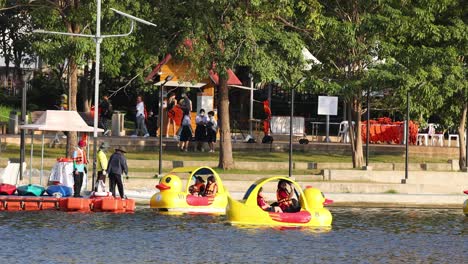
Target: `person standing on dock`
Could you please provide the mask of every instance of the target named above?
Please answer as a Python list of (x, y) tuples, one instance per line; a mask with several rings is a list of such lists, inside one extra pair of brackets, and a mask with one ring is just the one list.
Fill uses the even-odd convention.
[(108, 161), (107, 157), (105, 153), (108, 149), (110, 145), (106, 142), (102, 142), (99, 148), (99, 150), (97, 154), (97, 167), (98, 175), (97, 180), (94, 191), (99, 192), (104, 192), (105, 190), (105, 181), (107, 173)]
[(86, 168), (85, 167), (88, 162), (87, 159), (86, 150), (85, 152), (86, 143), (84, 140), (80, 140), (76, 149), (73, 154), (73, 168), (74, 190), (74, 197), (82, 197), (80, 194), (83, 182), (83, 180)]
[(110, 183), (109, 190), (115, 198), (116, 196), (115, 190), (115, 186), (117, 185), (121, 199), (126, 199), (124, 194), (124, 190), (122, 180), (122, 173), (126, 174), (128, 180), (128, 170), (127, 161), (124, 155), (126, 153), (126, 149), (123, 147), (119, 147), (115, 149), (115, 152), (111, 156), (108, 164), (107, 173), (109, 176), (109, 181)]

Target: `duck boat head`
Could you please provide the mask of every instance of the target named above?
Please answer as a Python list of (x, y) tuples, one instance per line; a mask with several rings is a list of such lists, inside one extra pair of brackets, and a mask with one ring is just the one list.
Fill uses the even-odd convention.
[(182, 188), (182, 184), (181, 180), (177, 175), (173, 174), (169, 174), (161, 178), (159, 182), (155, 187), (161, 191), (159, 192), (181, 192)]

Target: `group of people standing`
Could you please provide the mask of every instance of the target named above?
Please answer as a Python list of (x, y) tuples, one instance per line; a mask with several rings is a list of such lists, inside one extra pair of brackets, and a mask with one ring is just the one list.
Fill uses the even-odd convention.
[[(201, 109), (196, 117), (195, 121), (196, 127), (193, 132), (191, 116), (192, 108), (192, 102), (186, 93), (181, 93), (181, 98), (178, 102), (174, 92), (170, 92), (163, 104), (163, 108), (167, 114), (167, 119), (165, 131), (159, 131), (168, 137), (169, 133), (169, 129), (172, 125), (172, 132), (176, 140), (180, 140), (178, 146), (181, 151), (188, 151), (190, 141), (195, 137), (196, 145), (196, 150), (200, 151), (204, 150), (203, 146), (206, 142), (209, 147), (209, 152), (215, 152), (214, 144), (216, 140), (217, 129), (218, 127), (214, 111), (209, 111), (207, 114), (204, 109)], [(148, 115), (142, 96), (137, 96), (136, 102), (135, 127), (135, 132), (132, 137), (142, 136), (145, 137), (150, 137), (146, 123)], [(106, 134), (109, 130), (107, 124), (112, 114), (112, 107), (107, 96), (104, 96), (100, 106), (100, 117), (101, 125), (104, 129)], [(176, 113), (176, 107), (178, 107), (179, 114)], [(181, 127), (176, 127), (178, 123)]]
[[(202, 152), (204, 143), (207, 142), (209, 146), (209, 152), (214, 152), (214, 144), (216, 141), (217, 123), (214, 117), (214, 111), (209, 111), (206, 116), (205, 109), (201, 109), (195, 119), (196, 128), (194, 133), (192, 126), (191, 116), (192, 106), (192, 102), (189, 98), (186, 93), (182, 93), (181, 99), (178, 103), (174, 93), (169, 93), (167, 100), (166, 107), (168, 115), (168, 120), (166, 130), (166, 138), (170, 125), (172, 125), (175, 138), (179, 139), (179, 147), (181, 151), (188, 151), (190, 141), (195, 135), (195, 141), (197, 142), (196, 149)], [(177, 104), (183, 112), (181, 123), (180, 121), (181, 126), (178, 130), (176, 127), (177, 122), (174, 108)]]
[[(106, 175), (109, 179), (109, 193), (110, 191), (115, 198), (116, 196), (115, 187), (117, 186), (121, 199), (125, 199), (122, 177), (125, 174), (128, 180), (128, 170), (127, 161), (125, 155), (126, 151), (125, 147), (119, 147), (115, 148), (115, 151), (108, 160), (106, 153), (110, 146), (106, 141), (100, 144), (97, 154), (97, 179), (94, 191), (97, 192), (105, 192), (105, 187)], [(84, 176), (87, 172), (87, 164), (88, 164), (86, 152), (86, 143), (84, 140), (80, 140), (76, 149), (73, 154), (73, 161), (74, 197), (82, 197), (81, 192)]]

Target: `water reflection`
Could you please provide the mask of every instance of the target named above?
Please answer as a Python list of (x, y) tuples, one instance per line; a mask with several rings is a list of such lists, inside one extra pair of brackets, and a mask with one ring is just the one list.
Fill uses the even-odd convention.
[(439, 262), (461, 263), (466, 262), (468, 249), (468, 219), (458, 210), (384, 209), (331, 208), (334, 219), (333, 228), (329, 230), (317, 229), (292, 229), (229, 225), (224, 216), (197, 215), (169, 215), (157, 213), (151, 210), (139, 209), (135, 214), (69, 213), (52, 211), (44, 212), (0, 212), (0, 243), (2, 263), (24, 263), (25, 258), (31, 263), (198, 263), (204, 262), (229, 263), (352, 263)]

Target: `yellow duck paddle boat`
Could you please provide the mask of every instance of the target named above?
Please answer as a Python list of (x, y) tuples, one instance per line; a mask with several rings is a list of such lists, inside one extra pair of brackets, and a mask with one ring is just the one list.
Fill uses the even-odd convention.
[[(334, 202), (325, 198), (320, 190), (316, 188), (308, 187), (304, 190), (294, 181), (288, 177), (279, 177), (263, 178), (258, 180), (249, 187), (242, 201), (237, 201), (228, 196), (228, 205), (226, 212), (228, 220), (231, 224), (238, 225), (255, 225), (276, 226), (287, 227), (291, 226), (298, 227), (330, 227), (332, 222), (332, 216), (329, 210), (323, 206)], [(275, 188), (270, 184), (278, 182), (279, 186), (281, 181), (286, 181), (290, 186), (294, 186), (295, 194), (298, 199), (299, 203), (297, 207), (298, 212), (274, 212), (277, 210), (266, 211), (261, 208), (258, 203), (258, 196), (259, 192), (264, 185)]]
[[(463, 205), (463, 211), (466, 217), (467, 216), (468, 218), (468, 199), (466, 200), (465, 201)], [(464, 193), (468, 195), (468, 190), (465, 190)]]
[[(212, 168), (206, 167), (188, 167), (176, 168), (167, 175), (160, 179), (159, 183), (155, 187), (160, 190), (150, 198), (150, 208), (156, 209), (160, 211), (196, 213), (215, 213), (224, 214), (227, 204), (227, 199), (228, 193), (224, 187), (218, 174)], [(188, 178), (184, 179), (186, 187), (184, 189), (182, 179), (176, 174), (184, 174), (189, 174)], [(213, 178), (216, 184), (212, 184)], [(215, 187), (217, 185), (217, 191)]]

